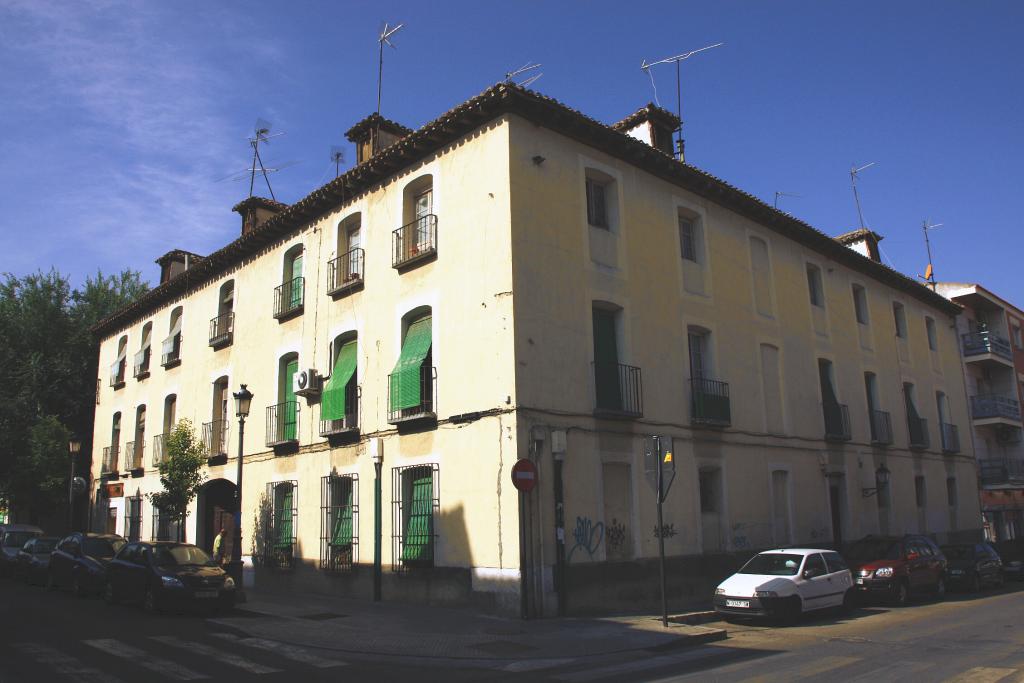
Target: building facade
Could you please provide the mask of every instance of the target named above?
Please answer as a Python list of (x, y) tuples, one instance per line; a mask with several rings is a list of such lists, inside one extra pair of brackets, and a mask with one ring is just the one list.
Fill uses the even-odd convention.
[[(867, 235), (836, 240), (671, 156), (672, 115), (651, 106), (610, 127), (518, 86), (498, 85), (414, 132), (373, 116), (351, 130), (361, 158), (355, 168), (290, 207), (252, 197), (238, 206), (244, 234), (206, 258), (177, 251), (165, 256), (162, 286), (98, 325), (101, 366), (112, 370), (99, 387), (94, 444), (95, 518), (121, 532), (157, 537), (173, 531), (144, 496), (156, 490), (164, 433), (185, 416), (201, 429), (209, 454), (209, 481), (185, 523), (188, 539), (209, 546), (218, 527), (231, 522), (238, 437), (230, 394), (243, 382), (256, 394), (244, 439), (243, 552), (256, 565), (256, 580), (369, 596), (375, 550), (385, 566), (384, 598), (458, 602), (532, 615), (610, 610), (656, 603), (658, 538), (666, 540), (671, 605), (706, 599), (720, 573), (757, 549), (788, 544), (837, 545), (866, 534), (921, 531), (942, 539), (981, 536), (971, 440), (957, 438), (969, 422), (956, 326), (959, 307), (858, 251)], [(644, 445), (651, 434), (663, 437), (677, 469), (661, 528), (644, 474)], [(513, 488), (510, 470), (520, 458), (535, 462), (538, 486), (526, 494)]]

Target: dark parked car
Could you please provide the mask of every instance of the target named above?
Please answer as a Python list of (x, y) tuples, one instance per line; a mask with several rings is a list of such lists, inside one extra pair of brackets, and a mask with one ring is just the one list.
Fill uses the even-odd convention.
[(986, 543), (945, 545), (941, 548), (948, 560), (947, 573), (949, 584), (967, 588), (974, 592), (980, 591), (984, 584), (999, 586), (1003, 584), (1004, 578), (1002, 561), (994, 549)]
[(143, 542), (126, 544), (109, 565), (107, 572), (107, 582), (104, 588), (104, 599), (111, 604), (122, 600), (140, 603), (147, 611), (192, 607), (205, 607), (213, 610), (226, 609), (234, 606), (235, 582), (203, 549), (191, 544), (176, 542)]
[(45, 583), (49, 564), (50, 556), (60, 539), (53, 537), (35, 537), (24, 544), (16, 558), (14, 570), (14, 575), (32, 584), (40, 585)]
[(905, 604), (913, 594), (929, 593), (944, 596), (946, 588), (946, 559), (939, 547), (927, 537), (918, 535), (907, 535), (902, 537), (881, 537), (869, 536), (850, 545), (844, 554), (852, 570), (855, 587), (862, 597), (881, 597), (900, 605)]
[(1003, 567), (1004, 577), (1008, 580), (1020, 581), (1024, 580), (1024, 562), (1017, 560), (1012, 560), (1014, 561), (1005, 562)]
[(12, 573), (19, 550), (31, 539), (43, 535), (43, 530), (36, 526), (20, 524), (10, 524), (0, 526), (0, 574), (8, 575)]
[(106, 567), (116, 554), (126, 543), (125, 539), (118, 535), (75, 532), (61, 540), (52, 553), (47, 574), (47, 587), (51, 589), (59, 587), (71, 587), (77, 596), (99, 593), (105, 583)]

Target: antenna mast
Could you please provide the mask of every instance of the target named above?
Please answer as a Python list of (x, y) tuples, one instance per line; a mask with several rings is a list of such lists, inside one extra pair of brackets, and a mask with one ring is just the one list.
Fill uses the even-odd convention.
[(924, 276), (920, 276), (935, 292), (936, 288), (936, 283), (930, 246), (929, 231), (937, 228), (943, 225), (942, 223), (934, 224), (929, 224), (927, 220), (923, 220), (922, 227), (924, 235), (928, 260)]
[[(517, 70), (505, 73), (505, 83), (512, 83), (515, 77), (527, 72), (540, 68), (542, 64), (533, 64), (529, 62)], [(522, 81), (516, 84), (521, 87), (527, 87), (544, 75), (543, 72), (529, 76)]]
[(852, 166), (850, 171), (851, 183), (859, 219), (859, 225), (861, 229), (865, 228), (861, 205), (857, 189), (856, 182), (860, 172), (876, 164), (873, 161), (859, 168)]
[[(724, 43), (718, 43), (650, 63), (643, 60), (641, 67), (643, 71), (647, 72), (651, 79), (652, 87), (654, 86), (654, 80), (650, 70), (654, 65), (669, 63), (675, 63), (676, 67), (677, 95), (677, 114), (680, 120), (680, 124), (677, 130), (677, 153), (680, 161), (683, 161), (682, 115), (681, 104), (681, 86), (680, 63), (698, 53), (724, 45)], [(657, 92), (655, 86), (655, 98)]]
[(379, 43), (379, 58), (378, 81), (377, 104), (376, 112), (379, 117), (381, 106), (382, 84), (383, 60), (383, 48), (385, 44), (389, 45), (392, 49), (396, 49), (393, 43), (391, 43), (390, 38), (405, 25), (400, 23), (392, 27), (385, 21), (379, 33), (378, 41)]
[(269, 180), (268, 169), (264, 166), (259, 151), (260, 142), (269, 144), (269, 139), (285, 134), (281, 133), (270, 134), (271, 124), (263, 119), (258, 119), (254, 127), (254, 135), (249, 140), (254, 152), (253, 161), (250, 170), (250, 184), (249, 197), (253, 197), (254, 185), (257, 169), (262, 173), (272, 199), (276, 200)]
[(773, 207), (777, 209), (778, 207), (778, 202), (780, 197), (784, 197), (801, 198), (801, 195), (780, 191), (775, 191), (774, 196), (774, 202)]
[(336, 179), (340, 174), (340, 166), (344, 161), (344, 150), (338, 146), (332, 146), (330, 157), (331, 162), (334, 163), (336, 170)]

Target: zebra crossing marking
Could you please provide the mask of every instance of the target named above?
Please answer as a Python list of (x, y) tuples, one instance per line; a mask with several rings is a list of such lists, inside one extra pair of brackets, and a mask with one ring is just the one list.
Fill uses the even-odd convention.
[(318, 668), (327, 668), (347, 665), (347, 662), (332, 659), (320, 656), (302, 647), (262, 638), (252, 637), (241, 638), (230, 633), (215, 633), (210, 635), (226, 641), (258, 649), (269, 650), (287, 659), (309, 665)]
[(573, 682), (594, 680), (625, 673), (631, 673), (644, 670), (705, 659), (726, 654), (722, 648), (707, 647), (690, 650), (678, 655), (667, 655), (646, 659), (642, 659), (555, 676), (556, 679)]
[(112, 656), (120, 658), (164, 676), (178, 680), (196, 680), (209, 678), (210, 676), (195, 671), (172, 661), (155, 657), (143, 650), (132, 646), (115, 639), (92, 639), (81, 641), (85, 644)]
[(252, 674), (259, 674), (277, 673), (283, 670), (257, 663), (235, 654), (215, 648), (203, 643), (194, 641), (185, 641), (173, 636), (151, 636), (150, 639), (168, 646), (205, 656), (215, 661), (242, 669)]
[(84, 683), (121, 683), (121, 679), (103, 672), (86, 664), (80, 660), (51, 647), (37, 643), (27, 642), (25, 643), (12, 643), (11, 646), (32, 658), (36, 663), (53, 668), (57, 673), (62, 674), (77, 682)]

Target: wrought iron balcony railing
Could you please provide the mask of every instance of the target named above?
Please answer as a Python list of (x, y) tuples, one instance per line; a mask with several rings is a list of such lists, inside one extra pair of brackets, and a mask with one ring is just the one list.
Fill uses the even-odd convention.
[(361, 394), (360, 387), (353, 381), (346, 388), (345, 404), (346, 410), (343, 418), (332, 420), (320, 420), (319, 432), (321, 437), (326, 437), (352, 433), (359, 431), (359, 405)]
[(874, 410), (869, 409), (869, 413), (872, 443), (880, 445), (888, 445), (893, 443), (893, 434), (890, 413), (886, 411)]
[(124, 386), (127, 361), (125, 358), (120, 360), (111, 365), (110, 380), (110, 386), (116, 389)]
[(435, 255), (437, 251), (437, 215), (427, 214), (393, 231), (393, 268), (400, 268)]
[(131, 442), (126, 442), (125, 452), (128, 459), (126, 463), (128, 470), (136, 470), (143, 469), (144, 465), (144, 449), (145, 443), (143, 439), (138, 439)]
[(822, 406), (824, 422), (825, 436), (826, 440), (843, 441), (849, 441), (852, 437), (848, 407), (846, 404), (833, 403), (823, 403)]
[(328, 286), (327, 291), (328, 295), (334, 295), (362, 284), (364, 268), (364, 250), (360, 248), (355, 248), (328, 262)]
[(981, 459), (979, 463), (979, 480), (982, 485), (988, 485), (1013, 482), (1024, 482), (1024, 460), (1012, 459)]
[(230, 423), (228, 420), (216, 420), (202, 424), (202, 436), (205, 452), (208, 457), (227, 454), (229, 429)]
[(160, 434), (153, 437), (152, 465), (157, 468), (166, 456), (166, 442), (168, 434)]
[(908, 416), (909, 447), (922, 449), (930, 447), (930, 439), (926, 418)]
[(105, 474), (113, 473), (118, 471), (119, 457), (119, 444), (114, 444), (114, 445), (103, 448), (102, 473)]
[(388, 380), (388, 394), (389, 400), (388, 423), (393, 424), (417, 420), (436, 419), (437, 389), (437, 377), (436, 368), (425, 364), (419, 369), (419, 403), (408, 407), (403, 407), (405, 402), (401, 400), (402, 389), (398, 386), (400, 372), (390, 374)]
[(965, 358), (978, 355), (991, 353), (1012, 361), (1013, 357), (1010, 342), (991, 331), (983, 331), (961, 335), (963, 352)]
[(133, 376), (137, 379), (144, 379), (150, 375), (150, 370), (151, 348), (148, 346), (135, 354), (133, 365)]
[(690, 382), (691, 386), (691, 419), (694, 424), (714, 426), (731, 426), (731, 407), (728, 383), (704, 378), (692, 378)]
[(300, 409), (300, 404), (296, 401), (288, 401), (267, 407), (266, 417), (266, 437), (265, 442), (267, 447), (272, 447), (290, 443), (296, 443), (298, 439), (298, 416)]
[(233, 341), (234, 312), (226, 312), (210, 320), (209, 342), (209, 346), (216, 349), (230, 345)]
[(304, 303), (304, 277), (297, 277), (276, 287), (274, 291), (274, 318), (281, 319), (302, 311)]
[(165, 340), (161, 361), (161, 365), (166, 368), (172, 367), (181, 362), (181, 343), (182, 337), (180, 332)]
[(960, 451), (960, 444), (958, 428), (955, 424), (947, 423), (940, 423), (942, 443), (942, 450), (947, 453), (956, 453)]
[(1020, 403), (1015, 399), (1008, 397), (995, 395), (970, 396), (971, 415), (973, 419), (1006, 418), (1020, 423), (1021, 419)]
[(616, 363), (592, 362), (595, 382), (595, 413), (606, 416), (631, 418), (643, 416), (642, 385), (642, 373), (639, 367)]

